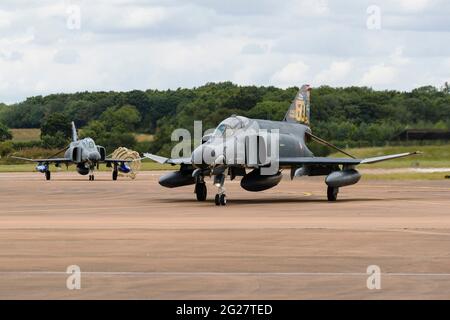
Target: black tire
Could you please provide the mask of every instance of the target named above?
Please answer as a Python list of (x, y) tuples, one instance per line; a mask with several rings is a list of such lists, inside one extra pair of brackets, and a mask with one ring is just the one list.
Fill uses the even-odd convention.
[(93, 174), (91, 177), (92, 182), (93, 181), (95, 180), (95, 176)]
[(198, 201), (205, 201), (207, 197), (207, 188), (205, 183), (197, 183), (195, 189), (196, 197)]
[(216, 194), (215, 198), (215, 202), (216, 206), (219, 206), (220, 204), (220, 195), (218, 194)]
[(339, 188), (337, 187), (328, 187), (327, 190), (327, 195), (328, 201), (336, 201), (338, 196)]
[(112, 180), (115, 181), (117, 180), (118, 175), (118, 171), (113, 171), (112, 176)]
[(224, 195), (223, 193), (221, 196), (220, 194), (220, 198), (219, 200), (221, 205), (224, 206), (225, 206), (227, 202), (226, 197), (225, 193)]
[(51, 180), (51, 172), (49, 171), (45, 171), (45, 176), (46, 180)]

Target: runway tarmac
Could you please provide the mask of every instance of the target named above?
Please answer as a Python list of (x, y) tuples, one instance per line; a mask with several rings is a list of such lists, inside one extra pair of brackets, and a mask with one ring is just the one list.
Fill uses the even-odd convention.
[[(0, 299), (62, 299), (360, 299), (450, 299), (450, 180), (430, 181), (363, 181), (354, 186), (342, 188), (337, 203), (326, 202), (326, 188), (322, 178), (307, 178), (283, 182), (276, 188), (259, 193), (251, 193), (240, 189), (238, 181), (226, 181), (228, 203), (227, 207), (216, 207), (212, 199), (217, 190), (208, 179), (208, 201), (201, 203), (196, 201), (192, 186), (175, 189), (166, 189), (159, 186), (157, 180), (161, 172), (141, 172), (135, 181), (124, 178), (111, 182), (110, 173), (100, 172), (93, 183), (75, 173), (59, 172), (52, 175), (52, 181), (45, 181), (41, 173), (0, 173)], [(81, 268), (81, 290), (68, 290), (66, 268), (75, 264)], [(368, 290), (366, 270), (372, 264), (381, 268), (381, 289)]]

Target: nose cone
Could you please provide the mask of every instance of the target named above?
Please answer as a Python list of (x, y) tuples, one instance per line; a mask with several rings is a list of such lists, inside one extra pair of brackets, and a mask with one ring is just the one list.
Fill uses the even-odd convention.
[(192, 154), (192, 163), (198, 165), (210, 165), (214, 163), (214, 161), (217, 157), (216, 151), (211, 147), (203, 145), (198, 147), (197, 147)]
[(214, 166), (223, 164), (226, 162), (224, 152), (222, 149), (223, 147), (221, 144), (219, 147), (215, 146), (206, 145), (202, 145), (195, 149), (192, 155), (192, 164), (199, 166)]
[(91, 161), (96, 161), (100, 160), (100, 153), (97, 151), (93, 151), (95, 152), (90, 152), (88, 156), (88, 159)]

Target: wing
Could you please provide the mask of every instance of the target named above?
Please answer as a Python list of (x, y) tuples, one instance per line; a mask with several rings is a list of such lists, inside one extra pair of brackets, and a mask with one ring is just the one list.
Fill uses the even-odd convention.
[(169, 158), (167, 158), (155, 155), (149, 153), (145, 153), (144, 156), (144, 157), (152, 160), (159, 163), (164, 164), (178, 165), (187, 164), (192, 164), (192, 161), (190, 157), (173, 159)]
[(281, 166), (300, 165), (337, 165), (342, 164), (357, 165), (361, 163), (361, 159), (345, 158), (338, 158), (316, 157), (280, 157), (279, 163)]
[(398, 154), (374, 157), (364, 159), (342, 158), (315, 157), (282, 157), (279, 162), (281, 166), (298, 165), (305, 165), (303, 164), (312, 165), (351, 165), (368, 164), (375, 163), (388, 160), (400, 158), (413, 155), (419, 154), (421, 153), (417, 151), (415, 152), (404, 153)]
[(368, 164), (380, 162), (393, 159), (405, 157), (412, 155), (422, 154), (422, 152), (416, 151), (415, 152), (405, 153), (390, 155), (375, 157), (368, 158), (361, 160), (361, 164)]
[(33, 159), (21, 157), (11, 156), (13, 158), (21, 160), (39, 163), (67, 163), (72, 162), (72, 159), (68, 158), (57, 158), (39, 159)]

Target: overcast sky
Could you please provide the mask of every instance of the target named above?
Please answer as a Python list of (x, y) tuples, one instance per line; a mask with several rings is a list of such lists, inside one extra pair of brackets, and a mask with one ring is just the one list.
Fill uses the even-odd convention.
[(379, 89), (392, 89), (407, 90), (427, 84), (439, 86), (450, 79), (450, 0), (393, 0), (389, 1), (307, 0), (173, 0), (158, 1), (130, 0), (76, 0), (48, 1), (0, 0), (0, 101), (10, 103), (22, 100), (32, 95), (93, 90), (124, 90), (156, 88), (160, 89), (199, 86), (207, 82), (230, 81), (240, 84), (271, 85), (286, 87), (308, 83), (314, 86), (326, 84), (333, 86), (364, 85)]

